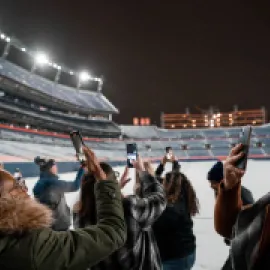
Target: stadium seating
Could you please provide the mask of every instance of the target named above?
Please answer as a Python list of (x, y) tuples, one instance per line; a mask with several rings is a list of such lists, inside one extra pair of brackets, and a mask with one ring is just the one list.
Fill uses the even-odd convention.
[[(135, 138), (140, 133), (135, 133), (135, 137), (123, 140), (111, 139), (85, 139), (86, 144), (96, 152), (100, 158), (113, 161), (118, 160), (125, 160), (126, 152), (126, 143), (136, 142), (141, 156), (151, 158), (160, 159), (164, 156), (166, 147), (171, 146), (176, 156), (180, 159), (209, 159), (222, 158), (228, 155), (232, 145), (238, 142), (235, 130), (232, 133), (230, 129), (225, 129), (222, 132), (205, 132), (205, 130), (194, 130), (195, 135), (191, 136), (194, 131), (178, 131), (178, 139), (173, 139), (166, 136), (162, 138), (151, 140), (146, 138), (142, 139)], [(49, 156), (59, 160), (63, 160), (67, 161), (74, 160), (74, 150), (68, 136), (62, 136), (49, 133), (45, 135), (41, 132), (34, 132), (30, 130), (18, 130), (14, 128), (2, 127), (0, 130), (0, 141), (1, 145), (0, 154), (0, 159), (17, 160), (22, 160), (26, 161), (32, 160), (34, 156), (38, 155)], [(258, 136), (254, 135), (251, 141), (250, 156), (255, 158), (259, 157), (263, 158), (270, 157), (270, 137), (268, 133), (269, 127), (260, 127), (268, 131), (265, 133), (258, 132), (258, 134), (267, 134)], [(150, 133), (152, 136), (158, 133), (159, 129), (155, 127), (142, 127), (143, 136)], [(141, 127), (132, 127), (128, 126), (125, 130), (131, 131), (133, 129), (138, 132)], [(199, 134), (204, 134), (203, 139), (193, 139)], [(224, 137), (225, 134), (232, 134), (231, 137)], [(213, 137), (213, 133), (217, 136), (223, 136), (223, 137)], [(190, 139), (186, 139), (189, 135)]]
[(51, 130), (66, 132), (76, 129), (84, 130), (84, 134), (88, 136), (113, 137), (118, 137), (121, 133), (119, 127), (111, 121), (104, 119), (93, 120), (79, 117), (81, 118), (72, 117), (63, 113), (63, 114), (56, 113), (52, 111), (44, 111), (39, 109), (39, 106), (29, 106), (29, 103), (25, 104), (22, 102), (16, 101), (3, 97), (0, 100), (0, 109), (2, 113), (1, 119), (9, 120), (13, 122), (15, 121), (22, 124), (34, 126)]
[(4, 59), (0, 58), (0, 75), (1, 75), (23, 85), (40, 92), (55, 99), (62, 100), (71, 104), (86, 108), (88, 110), (113, 113), (117, 113), (118, 111), (112, 103), (103, 95), (97, 92), (80, 90), (59, 84), (46, 79), (42, 77), (32, 73)]

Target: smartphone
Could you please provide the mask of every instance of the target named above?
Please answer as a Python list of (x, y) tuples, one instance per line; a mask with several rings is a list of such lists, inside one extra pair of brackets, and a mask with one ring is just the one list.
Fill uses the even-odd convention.
[(70, 133), (70, 137), (76, 152), (78, 158), (80, 162), (85, 162), (86, 160), (86, 158), (83, 151), (83, 146), (84, 144), (82, 136), (80, 132), (78, 131), (73, 131)]
[(127, 165), (129, 168), (133, 168), (134, 167), (132, 163), (137, 160), (138, 153), (137, 144), (135, 143), (131, 143), (133, 144), (128, 144), (126, 145), (127, 153)]
[(241, 134), (240, 133), (239, 144), (240, 142), (243, 146), (241, 150), (240, 151), (244, 153), (243, 157), (242, 157), (236, 162), (235, 166), (240, 169), (245, 170), (246, 170), (247, 165), (247, 161), (249, 152), (250, 142), (252, 130), (252, 128), (251, 126), (248, 126), (244, 127)]
[(169, 160), (173, 159), (172, 158), (172, 148), (169, 146), (165, 148), (166, 152), (166, 158)]

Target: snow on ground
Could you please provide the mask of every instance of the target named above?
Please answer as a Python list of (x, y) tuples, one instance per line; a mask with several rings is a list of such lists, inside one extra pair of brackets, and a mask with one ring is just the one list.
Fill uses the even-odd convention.
[[(217, 270), (221, 268), (228, 255), (229, 249), (222, 240), (224, 239), (215, 233), (214, 228), (213, 219), (214, 199), (214, 195), (206, 179), (207, 172), (214, 162), (181, 162), (182, 170), (189, 178), (192, 182), (196, 190), (200, 202), (201, 208), (200, 214), (194, 220), (194, 231), (197, 238), (197, 255), (196, 263), (193, 269), (196, 270)], [(250, 189), (253, 193), (255, 199), (259, 198), (270, 190), (270, 161), (262, 161), (250, 160), (248, 164), (248, 169), (243, 181), (243, 185)], [(68, 203), (71, 207), (78, 198), (79, 194), (75, 192), (66, 195)], [(70, 173), (61, 175), (61, 179), (66, 180), (73, 180), (75, 176), (75, 173)], [(30, 194), (37, 178), (29, 178), (27, 182)], [(132, 190), (132, 181), (126, 188), (125, 193), (130, 194)], [(124, 168), (122, 167), (115, 167), (115, 170), (122, 172)]]

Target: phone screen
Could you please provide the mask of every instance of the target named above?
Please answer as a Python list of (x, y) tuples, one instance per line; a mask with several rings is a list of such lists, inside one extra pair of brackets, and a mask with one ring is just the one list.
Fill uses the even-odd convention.
[(137, 147), (136, 143), (132, 143), (134, 144), (127, 144), (127, 164), (129, 168), (133, 168), (133, 164), (132, 163), (137, 160), (138, 150), (137, 152)]
[(78, 158), (80, 162), (84, 162), (86, 159), (83, 151), (83, 147), (84, 143), (81, 135), (79, 131), (74, 131), (70, 133), (70, 137), (72, 141), (74, 147)]
[(241, 143), (243, 146), (241, 150), (244, 154), (242, 158), (237, 161), (235, 165), (236, 165), (237, 168), (244, 170), (246, 170), (247, 162), (249, 151), (250, 143), (252, 128), (251, 126), (248, 126), (244, 127), (240, 136), (239, 143)]
[(170, 147), (166, 147), (165, 151), (166, 149), (166, 156), (167, 160), (171, 160), (172, 159), (173, 151), (172, 153), (172, 148)]

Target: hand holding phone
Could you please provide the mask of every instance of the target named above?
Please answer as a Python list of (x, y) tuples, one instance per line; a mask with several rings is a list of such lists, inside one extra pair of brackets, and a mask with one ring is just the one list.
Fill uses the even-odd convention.
[(166, 152), (166, 157), (167, 161), (171, 161), (173, 154), (172, 149), (169, 145), (168, 148), (167, 146), (165, 150)]
[(229, 155), (224, 163), (224, 183), (225, 189), (231, 189), (237, 185), (241, 180), (245, 172), (243, 169), (239, 169), (234, 165), (240, 160), (241, 160), (244, 155), (244, 153), (240, 150), (242, 149), (242, 145), (241, 144), (237, 144), (231, 151)]
[(79, 131), (74, 131), (70, 133), (70, 137), (76, 152), (76, 155), (78, 159), (81, 163), (85, 163), (86, 159), (83, 149), (84, 144), (83, 139)]
[(239, 144), (243, 145), (242, 146), (240, 149), (239, 153), (242, 152), (243, 152), (243, 154), (241, 158), (235, 162), (235, 166), (239, 169), (244, 170), (246, 170), (247, 163), (249, 151), (251, 135), (252, 131), (252, 127), (251, 126), (247, 126), (243, 128), (242, 133), (239, 140)]
[(133, 167), (133, 162), (137, 161), (138, 152), (137, 148), (137, 144), (135, 143), (131, 143), (133, 144), (128, 144), (126, 145), (127, 153), (127, 164), (128, 168), (133, 168), (134, 166)]

